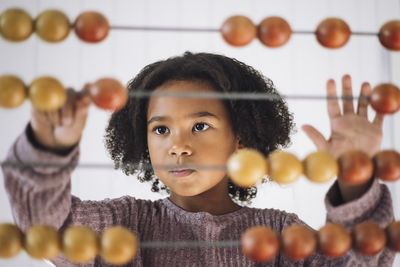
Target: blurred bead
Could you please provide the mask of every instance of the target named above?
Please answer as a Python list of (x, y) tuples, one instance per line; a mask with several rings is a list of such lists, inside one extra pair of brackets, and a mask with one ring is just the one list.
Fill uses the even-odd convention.
[(352, 150), (353, 151), (348, 151), (344, 153), (340, 156), (338, 160), (339, 168), (339, 174), (338, 178), (348, 184), (355, 185), (366, 183), (373, 175), (373, 165), (372, 161), (368, 155), (362, 151)]
[(25, 242), (24, 246), (27, 253), (32, 257), (38, 259), (52, 259), (56, 257), (60, 252), (61, 245), (57, 230), (53, 227), (44, 225), (35, 225), (28, 229), (25, 238)]
[(263, 154), (253, 149), (239, 149), (238, 151), (231, 155), (227, 162), (228, 174), (233, 183), (241, 187), (250, 187), (255, 185), (259, 181), (260, 181), (267, 171), (267, 164), (263, 155)]
[(287, 21), (282, 18), (278, 17), (268, 17), (261, 22), (258, 27), (258, 37), (261, 42), (268, 47), (278, 47), (284, 45), (290, 39), (292, 32), (291, 28)]
[(387, 239), (384, 231), (375, 223), (369, 221), (365, 221), (356, 225), (353, 229), (352, 233), (353, 241), (353, 245), (354, 249), (361, 253), (365, 255), (374, 255), (378, 253), (383, 250), (386, 244)]
[(372, 93), (370, 97), (370, 103), (372, 107), (376, 112), (384, 114), (391, 114), (395, 113), (399, 110), (400, 106), (400, 89), (394, 85), (389, 83), (380, 84), (373, 88)]
[(393, 20), (386, 23), (380, 28), (378, 36), (379, 38), (380, 43), (386, 48), (390, 50), (400, 51), (400, 20)]
[(110, 27), (109, 23), (105, 16), (98, 12), (92, 11), (87, 11), (80, 14), (75, 21), (74, 26), (76, 35), (83, 41), (91, 43), (95, 43), (103, 41), (108, 35)]
[(66, 93), (64, 88), (61, 83), (57, 80), (51, 77), (44, 76), (38, 78), (33, 81), (29, 87), (29, 97), (31, 102), (35, 109), (42, 111), (54, 111), (62, 107), (66, 100)]
[(56, 10), (47, 10), (38, 15), (36, 20), (35, 25), (36, 32), (41, 39), (48, 42), (60, 42), (67, 38), (69, 34), (70, 30), (70, 23), (68, 18), (65, 14), (60, 11)]
[(24, 102), (27, 97), (26, 87), (23, 81), (17, 77), (12, 75), (4, 75), (0, 77), (0, 107), (7, 108), (15, 108), (19, 106)]
[(318, 246), (321, 253), (326, 256), (332, 258), (337, 258), (345, 254), (351, 247), (352, 242), (350, 233), (342, 226), (338, 224), (331, 223), (327, 223), (326, 225), (321, 228), (318, 232)]
[(89, 85), (89, 92), (92, 99), (95, 105), (101, 109), (115, 111), (119, 110), (124, 107), (128, 99), (128, 92), (125, 86), (123, 86), (120, 82), (115, 79), (111, 78), (103, 78), (98, 80), (94, 83)]
[(281, 236), (281, 243), (282, 249), (285, 255), (289, 258), (295, 260), (301, 260), (306, 258), (310, 256), (315, 250), (317, 244), (315, 234), (311, 229), (306, 226), (302, 225), (290, 225), (283, 229)]
[(1, 223), (3, 224), (0, 224), (0, 258), (10, 258), (14, 257), (19, 254), (19, 253), (22, 249), (24, 236), (21, 230), (16, 226), (12, 224), (5, 223)]
[(137, 249), (137, 240), (135, 236), (132, 232), (127, 229), (120, 226), (115, 226), (109, 228), (105, 230), (101, 236), (100, 245), (100, 251), (101, 256), (105, 261), (109, 263), (118, 265), (127, 263), (133, 259), (136, 253)]
[(279, 251), (279, 241), (277, 236), (275, 232), (271, 229), (267, 227), (263, 226), (257, 226), (247, 229), (242, 235), (241, 240), (242, 250), (245, 255), (252, 260), (260, 262), (264, 262), (274, 258)]
[(387, 244), (390, 249), (397, 252), (400, 252), (400, 221), (396, 221), (389, 224), (386, 229), (386, 235), (388, 240)]
[(17, 8), (11, 8), (3, 12), (0, 16), (0, 33), (6, 40), (16, 42), (24, 41), (30, 37), (33, 31), (33, 21), (30, 15), (25, 11), (21, 9)]
[(306, 177), (310, 180), (314, 182), (326, 182), (334, 178), (338, 173), (338, 164), (336, 160), (332, 155), (325, 151), (318, 151), (308, 155), (303, 161), (304, 173)]
[(271, 179), (278, 183), (291, 183), (297, 180), (303, 172), (303, 168), (301, 163), (296, 156), (290, 153), (281, 151), (275, 151), (270, 154), (268, 158), (268, 167), (269, 175)]
[(384, 181), (389, 182), (393, 182), (400, 179), (400, 153), (393, 150), (384, 150), (379, 152), (375, 155), (373, 159), (374, 165), (374, 169), (375, 177), (379, 178)]
[(345, 45), (348, 41), (350, 39), (351, 31), (349, 27), (346, 22), (341, 19), (337, 18), (327, 18), (321, 22), (318, 26), (316, 30), (316, 36), (319, 43), (323, 46), (329, 48), (339, 48)]
[(256, 27), (252, 21), (248, 18), (244, 16), (232, 16), (227, 19), (223, 24), (220, 30), (222, 36), (226, 42), (233, 46), (244, 46), (250, 43), (256, 36), (256, 31), (257, 33)]
[(69, 228), (63, 233), (62, 242), (62, 249), (64, 254), (66, 258), (73, 262), (78, 263), (84, 263), (89, 261), (95, 258), (98, 252), (98, 247), (99, 247), (97, 238), (96, 233), (89, 228), (82, 226), (74, 226)]

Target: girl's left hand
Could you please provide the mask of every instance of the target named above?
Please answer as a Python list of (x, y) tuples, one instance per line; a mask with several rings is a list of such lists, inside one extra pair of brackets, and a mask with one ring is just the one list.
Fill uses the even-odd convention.
[[(343, 112), (341, 112), (336, 92), (336, 85), (334, 80), (328, 80), (327, 85), (327, 96), (332, 98), (327, 101), (327, 108), (330, 121), (331, 134), (328, 140), (316, 129), (310, 125), (305, 125), (301, 127), (318, 149), (327, 151), (337, 158), (343, 153), (349, 150), (360, 150), (366, 153), (371, 157), (377, 153), (380, 149), (382, 140), (382, 127), (384, 115), (377, 112), (373, 121), (369, 121), (367, 115), (369, 101), (365, 98), (371, 94), (371, 86), (367, 83), (363, 83), (361, 89), (360, 96), (364, 98), (358, 100), (357, 112), (354, 109), (353, 101), (349, 99), (342, 99)], [(348, 97), (353, 97), (352, 91), (351, 78), (348, 74), (342, 77), (342, 95)]]

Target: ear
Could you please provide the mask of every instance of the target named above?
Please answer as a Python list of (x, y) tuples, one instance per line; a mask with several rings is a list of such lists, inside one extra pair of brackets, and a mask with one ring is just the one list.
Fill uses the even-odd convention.
[(237, 144), (236, 149), (241, 149), (245, 148), (245, 147), (242, 142), (239, 136), (237, 136), (236, 139)]

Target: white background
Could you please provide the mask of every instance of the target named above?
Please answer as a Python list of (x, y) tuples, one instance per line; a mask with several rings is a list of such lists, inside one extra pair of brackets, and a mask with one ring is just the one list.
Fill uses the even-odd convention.
[[(347, 45), (340, 49), (332, 50), (324, 48), (318, 44), (314, 35), (294, 34), (285, 46), (273, 49), (265, 47), (257, 40), (242, 48), (232, 47), (225, 43), (219, 33), (192, 33), (145, 31), (128, 31), (112, 30), (106, 40), (98, 44), (87, 44), (80, 41), (72, 31), (66, 40), (57, 44), (47, 44), (34, 34), (26, 41), (19, 43), (10, 43), (0, 38), (0, 74), (16, 74), (28, 84), (34, 79), (42, 75), (56, 76), (66, 87), (80, 88), (87, 82), (92, 82), (103, 77), (114, 77), (126, 84), (133, 77), (146, 65), (158, 60), (181, 54), (186, 51), (219, 53), (236, 58), (254, 67), (273, 80), (280, 92), (284, 94), (298, 94), (321, 95), (325, 94), (325, 84), (328, 77), (340, 81), (342, 74), (352, 74), (355, 94), (358, 94), (361, 83), (367, 81), (374, 85), (383, 82), (393, 82), (400, 86), (400, 52), (389, 52), (381, 46), (376, 36), (352, 36)], [(217, 1), (209, 0), (113, 0), (60, 1), (52, 0), (0, 0), (0, 13), (11, 7), (26, 9), (34, 19), (40, 12), (50, 8), (62, 10), (72, 21), (83, 11), (96, 10), (104, 14), (109, 20), (111, 25), (136, 26), (157, 26), (211, 28), (218, 29), (227, 17), (237, 14), (248, 16), (256, 25), (267, 16), (280, 16), (286, 19), (294, 30), (314, 31), (319, 22), (328, 17), (339, 17), (345, 20), (354, 32), (376, 32), (388, 20), (400, 18), (400, 0), (283, 0), (279, 1), (265, 0), (221, 0)], [(260, 186), (258, 195), (252, 205), (256, 207), (272, 207), (294, 212), (313, 227), (317, 229), (325, 223), (325, 213), (323, 198), (330, 184), (320, 185), (311, 184), (303, 176), (297, 183), (286, 186), (267, 184)], [(100, 199), (128, 194), (138, 198), (155, 199), (167, 196), (150, 192), (150, 184), (139, 184), (134, 177), (126, 177), (121, 172), (110, 169), (90, 169), (78, 168), (73, 175), (72, 193), (83, 199)], [(289, 107), (294, 114), (298, 131), (293, 136), (292, 144), (287, 150), (293, 152), (301, 159), (314, 150), (314, 146), (299, 127), (306, 122), (314, 125), (327, 136), (330, 132), (325, 101), (306, 101), (290, 100)], [(88, 122), (81, 144), (81, 163), (111, 163), (103, 144), (103, 134), (110, 114), (91, 106)], [(0, 159), (4, 158), (13, 141), (23, 130), (29, 120), (30, 104), (28, 100), (22, 107), (12, 110), (0, 109)], [(385, 117), (383, 148), (394, 148), (400, 151), (400, 120), (398, 115)], [(32, 260), (23, 253), (11, 260), (0, 260), (0, 266), (44, 266), (44, 262)], [(12, 222), (12, 216), (4, 188), (0, 186), (0, 222)], [(400, 182), (390, 184), (397, 220), (399, 216)], [(4, 177), (0, 174), (1, 184)]]

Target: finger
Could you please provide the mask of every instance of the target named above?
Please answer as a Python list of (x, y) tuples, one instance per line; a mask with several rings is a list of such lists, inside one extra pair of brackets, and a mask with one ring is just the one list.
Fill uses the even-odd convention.
[(384, 119), (384, 114), (378, 113), (377, 112), (373, 121), (373, 125), (374, 124), (380, 127), (381, 128), (382, 128)]
[(322, 150), (327, 150), (328, 147), (327, 142), (324, 136), (317, 130), (312, 126), (310, 125), (303, 125), (301, 128), (311, 140), (317, 148), (317, 149)]
[(46, 116), (50, 123), (54, 126), (61, 126), (61, 119), (60, 121), (61, 113), (61, 109), (57, 109), (59, 110), (51, 111), (46, 112)]
[(31, 117), (33, 122), (42, 124), (49, 123), (48, 119), (47, 118), (46, 113), (42, 111), (40, 111), (34, 108), (32, 108), (31, 113)]
[(352, 90), (351, 79), (350, 75), (344, 75), (342, 79), (342, 95), (344, 96), (343, 101), (343, 114), (349, 114), (354, 113), (353, 96)]
[(75, 104), (76, 98), (75, 93), (73, 89), (67, 89), (67, 100), (65, 104), (61, 110), (61, 124), (65, 126), (68, 126), (72, 124), (73, 122), (75, 110)]
[(329, 117), (332, 119), (341, 115), (340, 113), (340, 109), (337, 97), (336, 89), (336, 85), (334, 81), (335, 80), (329, 79), (326, 86), (327, 90), (327, 99), (328, 97), (327, 104), (327, 108)]
[(357, 114), (366, 118), (368, 118), (368, 106), (369, 102), (368, 98), (371, 93), (371, 88), (369, 83), (363, 83), (361, 89), (360, 95), (360, 99), (358, 100), (357, 113)]

